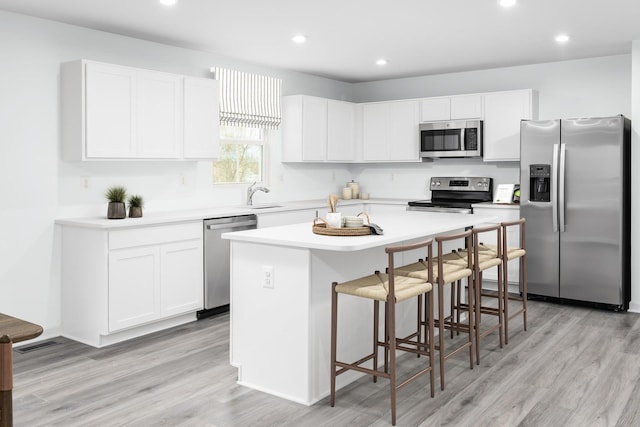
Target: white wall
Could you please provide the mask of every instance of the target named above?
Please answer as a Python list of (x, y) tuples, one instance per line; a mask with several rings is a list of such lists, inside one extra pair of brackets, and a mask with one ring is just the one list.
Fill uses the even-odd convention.
[(632, 113), (631, 117), (632, 121), (632, 154), (631, 159), (632, 169), (631, 173), (632, 177), (632, 198), (631, 202), (632, 216), (631, 239), (632, 245), (631, 263), (632, 273), (631, 296), (630, 311), (640, 312), (640, 223), (640, 218), (637, 214), (640, 210), (640, 167), (640, 148), (638, 145), (640, 142), (640, 40), (633, 41), (632, 54), (633, 58), (632, 63), (632, 78), (631, 91)]
[[(60, 319), (59, 236), (54, 227), (54, 219), (62, 217), (94, 215), (106, 216), (105, 188), (113, 184), (122, 184), (132, 191), (144, 195), (147, 211), (243, 203), (246, 186), (214, 189), (211, 182), (212, 162), (66, 162), (60, 160), (60, 112), (59, 77), (60, 63), (82, 58), (201, 77), (211, 77), (210, 66), (224, 66), (283, 78), (283, 94), (305, 93), (345, 100), (352, 98), (352, 86), (347, 83), (244, 63), (208, 53), (174, 47), (0, 11), (0, 59), (0, 168), (2, 179), (0, 187), (0, 312), (26, 319), (45, 326), (45, 336), (58, 336)], [(349, 176), (345, 167), (308, 165), (304, 169), (280, 164), (279, 135), (273, 134), (272, 171), (279, 179), (270, 183), (272, 193), (255, 196), (279, 200), (303, 197), (314, 198), (325, 197), (335, 169), (336, 173), (336, 190)], [(81, 177), (90, 177), (90, 190), (81, 189)], [(181, 175), (186, 177), (186, 185), (181, 184)]]

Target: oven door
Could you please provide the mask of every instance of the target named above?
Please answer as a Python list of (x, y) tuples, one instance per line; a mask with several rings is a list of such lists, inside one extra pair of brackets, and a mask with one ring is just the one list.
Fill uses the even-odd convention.
[(420, 135), (421, 157), (426, 158), (455, 157), (481, 157), (482, 153), (482, 121), (456, 121), (425, 123), (420, 125)]

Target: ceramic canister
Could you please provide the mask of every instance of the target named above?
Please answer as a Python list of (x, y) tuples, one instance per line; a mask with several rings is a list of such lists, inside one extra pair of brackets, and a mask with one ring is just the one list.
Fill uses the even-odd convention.
[(346, 187), (342, 189), (342, 199), (347, 200), (352, 199), (352, 194), (353, 196), (352, 189), (353, 188), (347, 187)]
[(356, 199), (359, 198), (360, 190), (360, 186), (358, 182), (354, 182), (352, 179), (352, 181), (347, 183), (347, 187), (351, 188), (352, 192), (352, 198)]

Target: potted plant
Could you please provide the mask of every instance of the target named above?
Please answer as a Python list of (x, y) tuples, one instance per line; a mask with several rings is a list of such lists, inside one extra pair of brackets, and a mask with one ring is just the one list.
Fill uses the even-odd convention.
[(136, 195), (131, 195), (128, 200), (129, 206), (129, 218), (138, 218), (143, 216), (142, 210), (144, 201), (142, 196)]
[(126, 189), (121, 186), (115, 186), (108, 188), (105, 194), (106, 198), (109, 200), (108, 209), (108, 213), (107, 215), (108, 219), (122, 219), (126, 217), (126, 207), (124, 202), (126, 197)]

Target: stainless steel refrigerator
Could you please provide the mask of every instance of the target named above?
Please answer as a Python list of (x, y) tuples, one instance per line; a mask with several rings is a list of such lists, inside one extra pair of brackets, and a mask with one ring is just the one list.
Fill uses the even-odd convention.
[(630, 299), (630, 223), (631, 219), (630, 166), (631, 125), (628, 119), (620, 115), (615, 117), (554, 120), (521, 121), (521, 214), (526, 220), (527, 272), (528, 294), (602, 304), (617, 310), (627, 310)]

